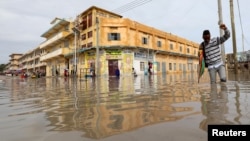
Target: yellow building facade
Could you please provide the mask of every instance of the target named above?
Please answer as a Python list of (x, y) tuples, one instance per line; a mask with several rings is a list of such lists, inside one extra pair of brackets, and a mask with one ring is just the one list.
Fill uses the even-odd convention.
[(78, 44), (77, 49), (78, 63), (77, 61), (78, 75), (82, 72), (81, 69), (91, 68), (95, 68), (98, 75), (105, 75), (110, 76), (115, 75), (115, 70), (119, 69), (121, 75), (131, 75), (133, 67), (138, 74), (147, 74), (150, 67), (152, 74), (176, 72), (189, 72), (197, 70), (198, 60), (197, 56), (198, 48), (198, 44), (170, 33), (164, 32), (159, 30), (131, 20), (114, 13), (105, 10), (94, 6), (77, 16), (75, 20), (75, 24), (80, 34), (77, 39)]
[[(34, 56), (31, 62), (24, 64), (21, 66), (26, 66), (30, 64), (35, 64), (26, 69), (31, 71), (36, 63), (43, 65), (42, 70), (46, 70), (46, 76), (63, 76), (66, 69), (69, 75), (76, 75), (81, 77), (90, 74), (90, 70), (94, 70), (94, 74), (105, 76), (116, 76), (116, 70), (119, 69), (120, 74), (125, 76), (132, 74), (132, 69), (133, 67), (138, 75), (151, 74), (172, 73), (191, 72), (197, 70), (198, 60), (197, 54), (199, 44), (180, 37), (134, 21), (112, 12), (93, 6), (78, 15), (75, 19), (70, 20), (55, 18), (51, 23), (52, 27), (45, 32), (40, 36), (45, 38), (45, 41), (41, 43), (37, 49), (39, 53), (35, 52), (36, 59), (38, 54), (39, 60), (34, 62)], [(36, 68), (41, 69), (41, 67), (37, 67)]]

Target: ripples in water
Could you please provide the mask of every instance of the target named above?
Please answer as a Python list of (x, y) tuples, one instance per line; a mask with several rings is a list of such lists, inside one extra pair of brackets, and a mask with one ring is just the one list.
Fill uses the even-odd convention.
[[(185, 127), (189, 131), (195, 130), (202, 136), (198, 139), (206, 140), (206, 135), (205, 133), (207, 124), (215, 123), (220, 124), (245, 124), (249, 123), (249, 104), (250, 82), (246, 80), (242, 81), (238, 81), (230, 80), (224, 85), (219, 84), (212, 88), (208, 82), (208, 76), (203, 77), (200, 84), (197, 84), (197, 78), (195, 74), (177, 74), (173, 75), (165, 75), (143, 76), (133, 77), (129, 76), (117, 78), (109, 77), (102, 77), (97, 79), (87, 78), (78, 79), (68, 78), (52, 78), (30, 79), (7, 78), (5, 83), (0, 85), (0, 112), (2, 113), (0, 117), (0, 135), (7, 140), (29, 139), (40, 140), (51, 137), (50, 135), (56, 132), (58, 133), (80, 132), (80, 139), (104, 139), (114, 135), (123, 135), (123, 133), (133, 132), (138, 135), (141, 129), (150, 130), (156, 137), (160, 130), (178, 130), (163, 126), (172, 123), (181, 126), (185, 121)], [(16, 132), (20, 133), (15, 136), (10, 136)], [(158, 125), (161, 129), (157, 129)]]

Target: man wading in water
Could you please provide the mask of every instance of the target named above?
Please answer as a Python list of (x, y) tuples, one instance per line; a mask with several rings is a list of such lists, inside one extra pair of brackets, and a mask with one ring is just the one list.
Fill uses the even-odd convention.
[(200, 45), (199, 50), (203, 50), (204, 54), (205, 62), (207, 65), (210, 77), (210, 83), (212, 84), (216, 83), (216, 76), (218, 72), (220, 79), (221, 82), (226, 82), (226, 74), (225, 65), (223, 61), (222, 60), (221, 49), (219, 45), (225, 42), (230, 36), (230, 32), (225, 25), (226, 24), (221, 24), (220, 27), (223, 31), (224, 29), (224, 35), (220, 37), (217, 37), (211, 38), (209, 30), (204, 30), (203, 33), (203, 40), (204, 40)]

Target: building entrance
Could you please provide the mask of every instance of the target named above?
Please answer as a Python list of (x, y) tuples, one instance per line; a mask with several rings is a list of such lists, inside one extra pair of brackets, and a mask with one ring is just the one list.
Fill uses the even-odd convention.
[(118, 60), (109, 60), (108, 62), (109, 72), (109, 76), (115, 76), (116, 75), (115, 72), (118, 68)]

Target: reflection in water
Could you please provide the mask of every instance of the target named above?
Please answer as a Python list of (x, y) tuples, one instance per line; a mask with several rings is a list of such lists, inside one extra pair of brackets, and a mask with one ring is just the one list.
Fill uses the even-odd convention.
[[(74, 124), (70, 124), (70, 120), (65, 120), (60, 123), (58, 119), (52, 122), (54, 126), (52, 130), (56, 131), (60, 130), (65, 131), (69, 131), (73, 128), (72, 125), (77, 125), (77, 129), (85, 132), (84, 136), (91, 138), (101, 138), (127, 131), (134, 130), (141, 127), (161, 122), (174, 121), (193, 114), (197, 114), (192, 107), (174, 106), (172, 104), (194, 101), (199, 101), (199, 98), (194, 95), (193, 90), (187, 91), (185, 90), (191, 89), (188, 84), (182, 83), (182, 86), (177, 85), (173, 86), (172, 84), (169, 88), (167, 83), (163, 83), (167, 78), (161, 79), (161, 77), (154, 76), (138, 77), (135, 78), (131, 77), (116, 79), (118, 78), (103, 78), (99, 80), (102, 87), (100, 87), (100, 103), (97, 103), (97, 93), (94, 92), (90, 93), (87, 91), (77, 91), (78, 99), (78, 106), (77, 115), (74, 116)], [(72, 114), (68, 112), (61, 115), (60, 119), (70, 119)], [(140, 79), (141, 85), (134, 87), (133, 80)], [(66, 108), (59, 111), (69, 111)], [(135, 91), (140, 91), (140, 93), (135, 94)], [(50, 113), (47, 115), (52, 115), (55, 113)], [(53, 121), (49, 117), (48, 121)], [(82, 82), (89, 84), (88, 82)], [(167, 89), (163, 87), (168, 87)]]
[[(200, 128), (204, 130), (207, 130), (207, 125), (210, 124), (249, 124), (250, 113), (249, 104), (250, 99), (249, 95), (250, 91), (249, 87), (250, 83), (249, 78), (249, 73), (243, 73), (237, 74), (237, 75), (232, 72), (228, 72), (228, 82), (224, 84), (211, 85), (211, 92), (207, 95), (208, 94), (203, 94), (201, 98), (202, 106), (202, 110), (203, 114), (207, 117), (200, 123)], [(217, 90), (220, 88), (220, 91)]]
[[(62, 133), (73, 131), (80, 131), (82, 138), (99, 139), (103, 139), (107, 137), (120, 134), (131, 131), (137, 131), (142, 128), (146, 128), (167, 123), (177, 123), (183, 121), (188, 122), (193, 118), (199, 118), (196, 128), (201, 120), (199, 117), (202, 112), (207, 118), (201, 123), (201, 128), (205, 130), (205, 126), (209, 123), (230, 123), (229, 121), (240, 123), (246, 123), (249, 109), (246, 105), (244, 108), (240, 104), (248, 103), (249, 99), (246, 94), (250, 92), (249, 87), (250, 83), (246, 82), (238, 84), (238, 91), (240, 94), (236, 97), (236, 89), (234, 83), (230, 82), (226, 84), (225, 89), (221, 86), (221, 91), (212, 91), (209, 101), (206, 94), (210, 93), (208, 79), (203, 79), (210, 77), (204, 76), (201, 84), (197, 85), (197, 78), (196, 74), (183, 74), (173, 74), (141, 76), (134, 77), (130, 76), (121, 76), (119, 79), (110, 77), (103, 77), (80, 79), (53, 77), (53, 78), (28, 79), (22, 80), (18, 78), (7, 78), (4, 87), (0, 84), (0, 126), (0, 136), (7, 140), (29, 140), (26, 138), (41, 138), (55, 132)], [(20, 133), (14, 137), (10, 135), (14, 133)], [(200, 100), (202, 100), (202, 110), (200, 108)], [(195, 127), (190, 126), (191, 131)]]
[(200, 128), (201, 128), (207, 131), (207, 125), (212, 124), (229, 124), (233, 123), (229, 121), (226, 119), (226, 114), (228, 114), (228, 105), (227, 107), (228, 99), (228, 93), (226, 84), (222, 84), (224, 83), (220, 84), (220, 91), (218, 92), (217, 84), (211, 84), (211, 91), (209, 99), (204, 98), (203, 100), (202, 98), (202, 110), (203, 114), (207, 117), (200, 123)]
[(250, 75), (249, 71), (245, 71), (238, 73), (240, 74), (235, 74), (234, 71), (229, 71), (228, 74), (228, 80), (231, 81), (249, 81), (250, 79)]

